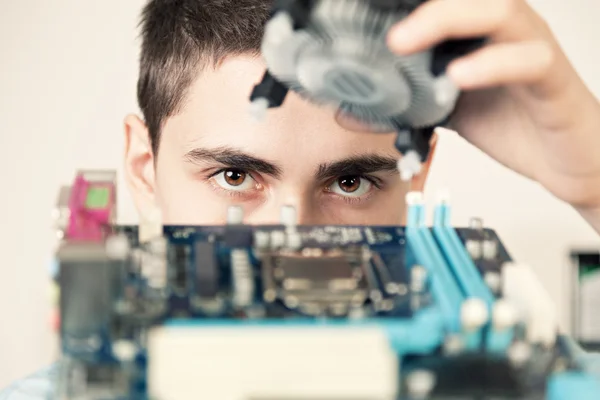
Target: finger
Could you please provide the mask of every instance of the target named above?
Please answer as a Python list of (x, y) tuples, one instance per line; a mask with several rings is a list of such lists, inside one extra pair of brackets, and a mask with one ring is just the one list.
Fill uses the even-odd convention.
[(548, 42), (538, 40), (534, 41), (515, 43), (506, 43), (489, 46), (453, 62), (448, 66), (448, 75), (461, 89), (480, 89), (512, 84), (532, 84), (546, 77), (548, 70), (553, 65), (555, 53), (552, 47)]
[(501, 37), (502, 41), (519, 39), (523, 40), (532, 39), (535, 35), (535, 23), (531, 23), (534, 14), (523, 0), (432, 0), (423, 4), (404, 20), (391, 29), (388, 36), (388, 45), (392, 51), (402, 54), (408, 54), (425, 50), (449, 39), (456, 39), (478, 37), (489, 37), (498, 41)]

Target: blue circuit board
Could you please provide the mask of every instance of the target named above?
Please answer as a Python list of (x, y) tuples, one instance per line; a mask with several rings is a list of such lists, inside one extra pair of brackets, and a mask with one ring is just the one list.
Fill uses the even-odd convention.
[[(108, 236), (127, 244), (120, 257), (112, 257), (105, 244), (65, 243), (57, 254), (60, 268), (56, 278), (61, 290), (61, 338), (63, 357), (62, 396), (76, 398), (72, 391), (81, 390), (82, 384), (73, 384), (73, 371), (78, 368), (86, 370), (84, 387), (104, 388), (96, 398), (152, 399), (147, 369), (152, 357), (147, 348), (146, 334), (155, 327), (266, 326), (341, 326), (349, 329), (374, 325), (385, 333), (400, 365), (397, 399), (413, 399), (407, 379), (412, 371), (428, 370), (440, 378), (425, 399), (563, 399), (555, 396), (567, 385), (579, 384), (587, 389), (577, 399), (589, 399), (590, 381), (558, 335), (552, 346), (529, 342), (530, 357), (517, 367), (510, 351), (517, 344), (528, 343), (527, 327), (522, 321), (498, 328), (489, 317), (469, 327), (464, 304), (471, 302), (476, 321), (478, 309), (490, 314), (504, 295), (501, 281), (504, 267), (513, 260), (494, 231), (480, 227), (455, 229), (449, 226), (445, 205), (439, 205), (433, 227), (424, 226), (422, 206), (411, 206), (408, 225), (401, 227), (319, 226), (258, 226), (232, 225), (208, 227), (164, 227), (163, 235), (155, 242), (139, 243), (137, 226), (113, 227)], [(131, 351), (124, 351), (122, 343), (128, 343)], [(458, 350), (451, 343), (461, 343)]]

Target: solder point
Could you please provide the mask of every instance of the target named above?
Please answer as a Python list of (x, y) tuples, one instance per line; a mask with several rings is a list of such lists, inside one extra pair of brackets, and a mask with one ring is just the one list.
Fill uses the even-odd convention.
[(418, 265), (414, 265), (411, 269), (411, 291), (416, 292), (422, 292), (425, 288), (426, 283), (427, 279), (427, 270), (422, 266)]
[(407, 205), (414, 205), (423, 204), (424, 202), (424, 196), (422, 192), (416, 191), (412, 191), (407, 193), (405, 198), (406, 200)]
[(268, 289), (264, 291), (263, 296), (264, 300), (267, 302), (271, 303), (275, 301), (277, 296), (277, 294), (276, 290), (272, 289)]
[(152, 254), (159, 256), (165, 256), (167, 253), (168, 248), (168, 244), (167, 240), (163, 237), (158, 237), (149, 242), (149, 250), (150, 250)]
[(270, 239), (271, 247), (273, 250), (278, 249), (285, 246), (286, 241), (286, 237), (285, 232), (281, 231), (273, 231), (272, 230)]
[(130, 246), (128, 238), (124, 235), (115, 235), (107, 238), (105, 243), (106, 253), (108, 257), (114, 260), (122, 260), (126, 259), (128, 255), (130, 250)]
[(227, 211), (227, 223), (230, 225), (239, 225), (243, 223), (243, 217), (244, 215), (243, 208), (239, 206), (230, 206)]
[(465, 349), (465, 344), (462, 338), (458, 335), (449, 335), (444, 342), (443, 349), (445, 354), (450, 355), (455, 355), (459, 353)]
[(361, 307), (351, 307), (348, 313), (348, 318), (352, 320), (359, 320), (365, 318), (366, 314), (366, 311)]
[(294, 296), (290, 295), (289, 295), (284, 298), (284, 302), (285, 306), (289, 308), (294, 309), (298, 307), (300, 303), (298, 298)]
[(291, 250), (299, 250), (302, 246), (302, 238), (300, 234), (296, 231), (291, 231), (293, 232), (287, 232), (286, 237), (287, 235), (287, 240), (286, 247)]
[(493, 293), (499, 293), (502, 287), (502, 279), (500, 274), (496, 272), (491, 271), (484, 274), (484, 280), (487, 285)]
[(290, 205), (284, 205), (281, 209), (281, 213), (280, 217), (281, 221), (281, 224), (287, 227), (289, 227), (297, 225), (297, 212), (295, 207)]
[(120, 340), (113, 343), (112, 348), (114, 354), (119, 360), (127, 362), (134, 360), (137, 353), (136, 345), (132, 342), (123, 340)]
[(510, 327), (514, 326), (517, 322), (518, 316), (517, 311), (514, 306), (505, 300), (498, 300), (495, 304), (492, 313), (493, 327), (498, 330), (503, 330)]
[(492, 260), (496, 258), (498, 254), (498, 243), (494, 240), (484, 240), (482, 244), (482, 252), (483, 258), (488, 260)]
[(261, 231), (257, 231), (254, 235), (254, 245), (259, 249), (264, 249), (268, 248), (270, 241), (270, 236), (268, 232)]
[(416, 370), (409, 373), (406, 379), (407, 388), (410, 394), (415, 397), (419, 398), (424, 397), (429, 395), (435, 386), (436, 382), (436, 376), (433, 372), (426, 370)]
[(477, 240), (470, 239), (465, 242), (465, 247), (467, 251), (473, 260), (478, 260), (481, 258), (482, 254), (482, 245), (481, 241)]
[(525, 342), (516, 342), (509, 348), (508, 353), (509, 360), (517, 367), (523, 366), (530, 358), (532, 354), (532, 350), (530, 345)]
[(461, 310), (461, 319), (464, 329), (468, 331), (475, 330), (486, 324), (489, 318), (489, 315), (487, 307), (484, 301), (478, 298), (471, 298), (464, 301)]

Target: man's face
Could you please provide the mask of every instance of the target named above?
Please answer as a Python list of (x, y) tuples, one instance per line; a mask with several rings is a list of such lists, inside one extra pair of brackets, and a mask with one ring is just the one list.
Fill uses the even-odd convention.
[(226, 222), (228, 207), (236, 205), (244, 209), (244, 223), (259, 224), (279, 223), (281, 206), (295, 205), (299, 224), (358, 224), (391, 225), (404, 223), (404, 196), (409, 189), (421, 191), (425, 173), (409, 183), (401, 182), (396, 166), (399, 155), (394, 146), (394, 134), (359, 133), (349, 131), (337, 125), (333, 109), (312, 104), (291, 92), (282, 107), (270, 110), (263, 121), (255, 121), (249, 112), (249, 94), (265, 72), (265, 65), (256, 58), (232, 57), (215, 69), (203, 70), (189, 90), (181, 112), (167, 120), (163, 128), (158, 154), (153, 156), (145, 125), (136, 117), (128, 117), (126, 163), (127, 177), (138, 209), (143, 214), (155, 206), (161, 208), (164, 224), (221, 224)]

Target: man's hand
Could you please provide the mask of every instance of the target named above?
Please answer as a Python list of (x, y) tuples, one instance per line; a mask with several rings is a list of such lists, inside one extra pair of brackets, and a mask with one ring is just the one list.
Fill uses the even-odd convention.
[(504, 165), (538, 182), (557, 197), (571, 204), (600, 232), (600, 104), (586, 87), (565, 56), (544, 20), (523, 0), (429, 0), (389, 32), (389, 47), (397, 54), (409, 54), (425, 50), (448, 39), (486, 37), (490, 40), (485, 47), (449, 65), (447, 74), (465, 91), (460, 100), (450, 126), (470, 142)]

